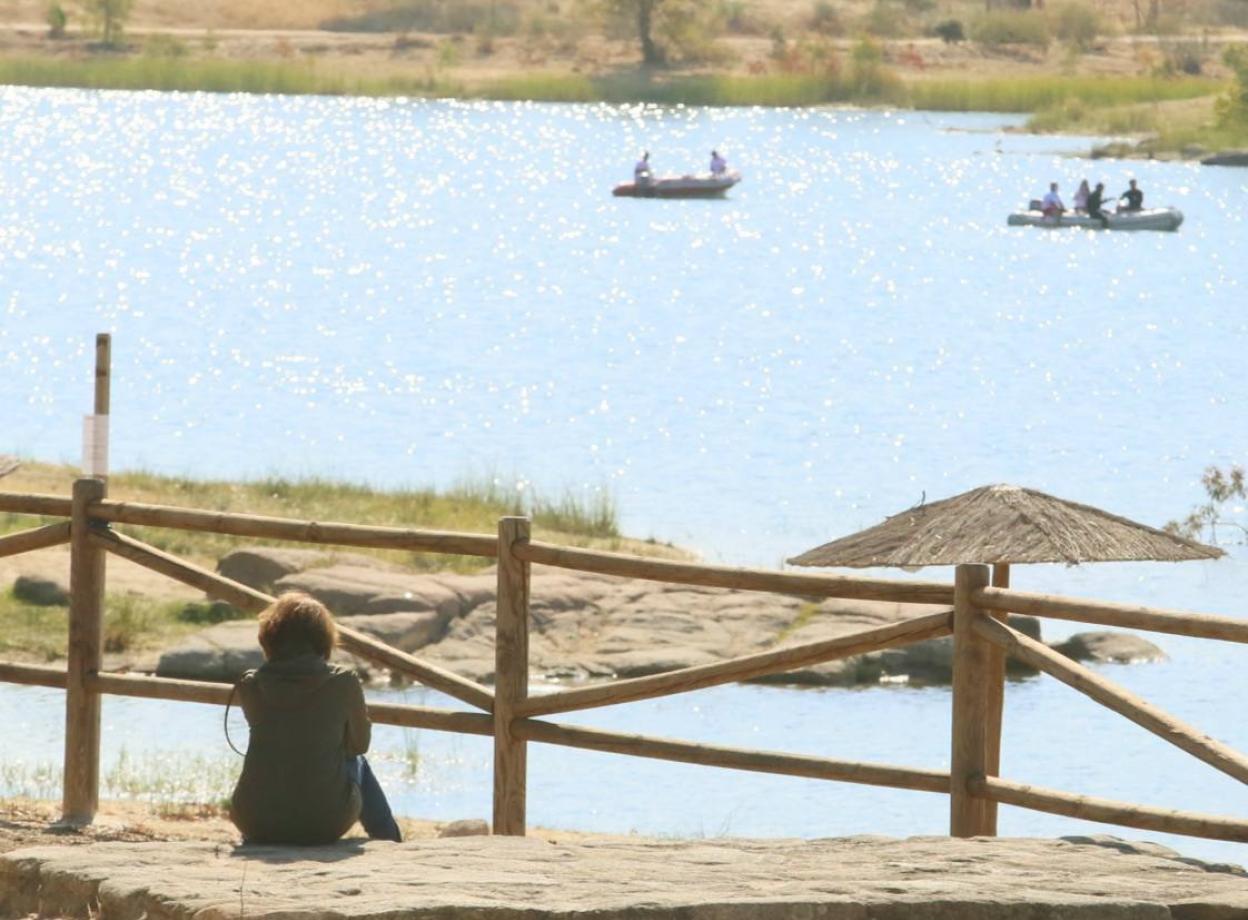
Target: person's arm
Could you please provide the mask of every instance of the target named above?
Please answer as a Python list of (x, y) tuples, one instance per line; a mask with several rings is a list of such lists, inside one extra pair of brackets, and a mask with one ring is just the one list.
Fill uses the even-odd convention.
[(347, 756), (354, 756), (366, 753), (369, 749), (371, 738), (371, 723), (369, 719), (361, 683), (355, 674), (347, 674), (344, 678), (348, 684), (348, 697), (347, 720), (345, 735), (345, 747)]

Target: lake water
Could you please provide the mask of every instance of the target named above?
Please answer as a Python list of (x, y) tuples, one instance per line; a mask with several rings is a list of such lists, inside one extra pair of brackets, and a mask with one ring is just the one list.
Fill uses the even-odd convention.
[[(552, 495), (610, 490), (627, 533), (678, 541), (717, 561), (765, 566), (914, 504), (991, 482), (1018, 482), (1158, 525), (1197, 502), (1202, 467), (1248, 457), (1241, 403), (1247, 392), (1248, 172), (1189, 165), (1070, 160), (1089, 140), (1003, 134), (1004, 117), (831, 110), (697, 109), (76, 92), (1, 88), (0, 157), (0, 451), (76, 462), (96, 331), (114, 333), (113, 466), (215, 476), (327, 474), (383, 484), (442, 485), (489, 475)], [(531, 810), (534, 823), (656, 833), (826, 834), (941, 832), (944, 798), (704, 770), (538, 747), (533, 754)], [(938, 689), (817, 692), (738, 687), (585, 715), (590, 725), (932, 767), (947, 764), (948, 694)], [(1058, 788), (1175, 807), (1248, 815), (1242, 789), (1063, 687), (1039, 679), (1011, 687), (1005, 754), (1007, 776)], [(1018, 586), (1238, 615), (1246, 571), (1235, 557), (1212, 564), (1018, 568)], [(488, 749), (478, 740), (382, 730), (383, 765), (406, 812), (443, 817), (488, 814)], [(1248, 747), (1236, 704), (1244, 685), (1240, 650), (1163, 637), (1171, 662), (1108, 673), (1227, 742)], [(1188, 218), (1178, 234), (1103, 234), (1006, 228), (1005, 214), (1058, 179), (1068, 195), (1084, 175), (1116, 192), (1137, 175), (1150, 203), (1178, 205)], [(109, 699), (110, 756), (220, 743), (218, 710)], [(610, 198), (644, 147), (660, 172), (701, 169), (714, 146), (746, 177), (724, 202), (660, 202)], [(2, 687), (0, 739), (29, 763), (59, 755), (59, 694)], [(1003, 809), (1004, 832), (1049, 834), (1088, 825)], [(1239, 847), (1183, 841), (1183, 850), (1243, 861)]]

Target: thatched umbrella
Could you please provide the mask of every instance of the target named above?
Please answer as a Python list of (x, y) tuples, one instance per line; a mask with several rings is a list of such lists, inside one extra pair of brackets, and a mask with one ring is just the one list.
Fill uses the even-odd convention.
[[(793, 565), (863, 567), (893, 566), (907, 568), (968, 563), (992, 563), (992, 586), (1008, 588), (1010, 563), (1078, 563), (1096, 561), (1174, 561), (1219, 558), (1223, 551), (1084, 505), (1059, 499), (1042, 492), (1011, 485), (989, 485), (929, 504), (924, 503), (886, 519), (881, 524), (817, 547), (788, 560)], [(991, 735), (999, 739), (1003, 701), (1002, 686), (999, 681), (992, 683), (988, 714)], [(990, 775), (999, 775), (999, 744), (991, 746), (986, 766)], [(990, 668), (1003, 674), (1005, 656), (994, 649)], [(996, 805), (990, 802), (987, 813), (993, 835), (996, 827)]]
[(1078, 563), (1096, 561), (1177, 561), (1218, 558), (1224, 551), (1081, 504), (1062, 500), (1042, 492), (1011, 485), (989, 485), (893, 515), (878, 525), (817, 547), (787, 561), (799, 566), (896, 567), (990, 563), (996, 569), (1014, 563)]

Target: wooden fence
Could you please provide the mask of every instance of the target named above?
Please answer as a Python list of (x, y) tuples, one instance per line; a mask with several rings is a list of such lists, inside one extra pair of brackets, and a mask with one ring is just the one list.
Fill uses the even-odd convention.
[[(526, 827), (526, 745), (535, 742), (712, 766), (949, 794), (952, 836), (995, 835), (997, 803), (1148, 830), (1248, 842), (1248, 820), (1109, 801), (1012, 782), (995, 775), (1000, 753), (1000, 719), (992, 716), (993, 701), (1004, 694), (1004, 656), (1011, 655), (1067, 684), (1222, 772), (1248, 783), (1248, 758), (1131, 694), (1104, 677), (1007, 626), (1000, 616), (1005, 611), (1239, 643), (1248, 643), (1248, 623), (1236, 619), (1029, 593), (991, 586), (986, 565), (958, 565), (954, 584), (750, 570), (668, 561), (552, 545), (531, 540), (527, 518), (500, 519), (497, 536), (279, 519), (109, 500), (102, 480), (80, 479), (69, 497), (0, 492), (0, 512), (64, 519), (0, 537), (0, 557), (70, 543), (71, 579), (66, 667), (0, 662), (0, 681), (66, 689), (63, 815), (68, 822), (90, 822), (98, 806), (101, 696), (111, 694), (225, 705), (231, 685), (103, 672), (101, 639), (107, 554), (120, 556), (248, 611), (259, 611), (273, 598), (118, 532), (113, 525), (142, 525), (306, 543), (468, 555), (497, 558), (496, 679), (491, 689), (344, 626), (339, 630), (344, 649), (453, 697), (476, 711), (370, 703), (370, 716), (379, 723), (490, 736), (494, 744), (494, 833), (523, 835)], [(950, 772), (735, 748), (572, 726), (542, 719), (560, 713), (669, 695), (772, 674), (952, 634), (954, 640)], [(816, 597), (854, 598), (932, 605), (933, 612), (890, 625), (660, 674), (528, 696), (529, 581), (533, 564), (664, 582)]]
[[(101, 696), (108, 694), (226, 705), (232, 686), (102, 671), (102, 631), (107, 554), (117, 555), (248, 611), (260, 611), (274, 598), (116, 531), (113, 525), (141, 525), (283, 541), (484, 557), (497, 559), (496, 675), (491, 689), (344, 626), (338, 630), (345, 650), (447, 694), (476, 711), (371, 703), (368, 713), (378, 723), (493, 737), (493, 829), (495, 834), (524, 835), (526, 827), (526, 749), (531, 741), (677, 762), (948, 794), (951, 836), (995, 835), (997, 803), (1153, 831), (1248, 842), (1248, 820), (1109, 801), (1014, 782), (998, 777), (1005, 657), (1013, 656), (1067, 684), (1222, 772), (1248, 783), (1248, 758), (1151, 705), (1098, 674), (1007, 626), (1005, 612), (1248, 644), (1248, 622), (1230, 618), (1023, 592), (991, 584), (986, 565), (958, 565), (953, 584), (741, 569), (659, 560), (534, 542), (527, 518), (503, 517), (494, 535), (293, 520), (109, 500), (104, 479), (86, 478), (75, 482), (71, 497), (0, 492), (0, 512), (61, 520), (0, 537), (0, 558), (69, 543), (71, 578), (66, 667), (0, 662), (0, 681), (59, 688), (67, 692), (62, 814), (67, 822), (90, 823), (98, 807)], [(949, 635), (954, 637), (950, 772), (727, 747), (572, 726), (538, 717), (702, 689)], [(533, 564), (662, 582), (825, 598), (863, 599), (932, 605), (933, 612), (891, 625), (650, 676), (528, 696), (529, 584)], [(108, 338), (97, 339), (96, 414), (108, 415)]]

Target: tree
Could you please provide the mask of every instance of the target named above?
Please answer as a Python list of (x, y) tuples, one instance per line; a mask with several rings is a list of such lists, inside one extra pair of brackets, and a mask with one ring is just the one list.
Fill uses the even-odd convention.
[(1168, 532), (1191, 539), (1199, 539), (1207, 532), (1209, 542), (1216, 544), (1218, 526), (1229, 526), (1239, 530), (1244, 536), (1248, 536), (1248, 528), (1236, 522), (1226, 520), (1222, 515), (1224, 505), (1233, 499), (1248, 500), (1248, 485), (1243, 467), (1233, 465), (1225, 471), (1215, 466), (1207, 467), (1201, 479), (1208, 501), (1195, 507), (1183, 521), (1174, 520), (1167, 523), (1164, 529)]
[(664, 64), (666, 57), (662, 49), (654, 39), (654, 32), (656, 20), (663, 6), (672, 0), (606, 0), (606, 6), (610, 11), (634, 19), (642, 54), (643, 63), (650, 66)]
[(132, 0), (82, 0), (86, 16), (93, 22), (105, 48), (113, 48), (119, 46), (125, 22), (129, 16)]

